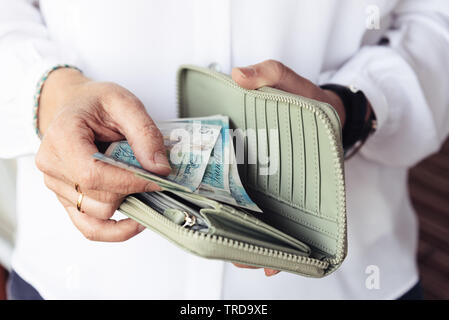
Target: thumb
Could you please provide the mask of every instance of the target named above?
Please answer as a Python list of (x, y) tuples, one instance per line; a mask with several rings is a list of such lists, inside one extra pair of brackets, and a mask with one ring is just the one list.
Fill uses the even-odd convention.
[(147, 170), (160, 175), (169, 175), (171, 168), (166, 155), (166, 149), (163, 142), (163, 137), (160, 131), (154, 122), (148, 114), (142, 104), (133, 103), (126, 106), (126, 112), (121, 112), (119, 117), (115, 117), (117, 123), (121, 132), (126, 138), (140, 164)]
[(308, 80), (300, 76), (279, 61), (273, 60), (267, 60), (260, 63), (246, 67), (233, 68), (232, 73), (232, 77), (241, 87), (248, 89), (256, 89), (265, 86), (274, 87), (284, 91), (305, 96), (310, 95), (316, 88), (314, 84)]

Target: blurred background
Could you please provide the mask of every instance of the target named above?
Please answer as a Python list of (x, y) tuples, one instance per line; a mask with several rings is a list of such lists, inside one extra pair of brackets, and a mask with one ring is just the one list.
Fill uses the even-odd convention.
[(449, 138), (438, 154), (432, 156), (423, 161), (410, 171), (409, 180), (409, 187), (414, 207), (418, 214), (420, 225), (420, 237), (418, 258), (425, 299), (449, 299)]
[[(413, 204), (418, 214), (420, 225), (420, 239), (418, 257), (418, 261), (420, 268), (421, 278), (425, 299), (449, 299), (449, 173), (449, 138), (438, 154), (431, 156), (410, 170), (409, 181), (409, 187)], [(0, 300), (6, 298), (5, 288), (8, 270), (10, 270), (11, 254), (14, 242), (15, 218), (15, 182), (16, 168), (14, 160), (0, 160), (0, 286)]]
[(16, 186), (15, 182), (16, 178), (16, 167), (15, 160), (4, 160), (0, 159), (0, 238), (0, 299), (5, 299), (6, 295), (5, 291), (5, 287), (7, 275), (7, 271), (10, 270), (11, 255), (14, 242), (15, 218), (15, 194)]

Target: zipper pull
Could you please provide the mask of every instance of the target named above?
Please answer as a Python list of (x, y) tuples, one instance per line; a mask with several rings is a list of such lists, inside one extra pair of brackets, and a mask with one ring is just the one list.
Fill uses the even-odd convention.
[(187, 213), (186, 211), (183, 211), (185, 215), (184, 225), (183, 223), (182, 227), (191, 227), (195, 225), (196, 223), (196, 217)]
[(173, 208), (168, 208), (164, 210), (163, 215), (174, 223), (183, 227), (191, 227), (196, 224), (196, 217), (192, 215), (191, 215), (185, 211)]

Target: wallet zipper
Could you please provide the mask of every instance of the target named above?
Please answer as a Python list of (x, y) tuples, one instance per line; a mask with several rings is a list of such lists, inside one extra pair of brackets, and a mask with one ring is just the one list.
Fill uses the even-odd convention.
[[(192, 65), (182, 65), (178, 74), (177, 89), (177, 115), (179, 116), (181, 112), (181, 95), (180, 74), (183, 69), (189, 69), (197, 71), (207, 75), (218, 80), (226, 83), (227, 85), (244, 93), (257, 96), (261, 98), (270, 99), (274, 99), (275, 101), (287, 103), (297, 105), (305, 108), (310, 110), (315, 113), (320, 113), (322, 111), (313, 106), (309, 106), (305, 105), (298, 101), (295, 94), (290, 93), (286, 92), (282, 92), (282, 95), (276, 92), (278, 90), (273, 88), (268, 87), (257, 90), (250, 90), (243, 88), (238, 85), (227, 75), (210, 68), (205, 68), (199, 67)], [(335, 110), (331, 108), (332, 112), (334, 112), (337, 116), (338, 122), (340, 120)]]
[[(251, 253), (255, 253), (259, 255), (270, 256), (270, 257), (274, 256), (283, 259), (318, 267), (322, 269), (328, 269), (329, 263), (325, 261), (321, 261), (313, 258), (286, 253), (281, 251), (258, 246), (220, 236), (213, 235), (183, 227), (174, 223), (146, 205), (142, 203), (137, 199), (129, 196), (122, 205), (126, 208), (127, 206), (134, 210), (137, 212), (145, 212), (148, 218), (159, 224), (163, 224), (165, 225), (182, 236), (200, 238), (211, 243), (216, 243), (228, 246), (229, 247), (243, 249)], [(132, 212), (127, 213), (134, 216), (132, 217), (144, 225), (148, 225), (149, 224), (135, 216)], [(120, 209), (125, 212), (126, 212), (126, 209)]]
[[(199, 212), (197, 214), (193, 209), (186, 207), (188, 206), (183, 207), (179, 205), (172, 199), (168, 197), (161, 193), (156, 192), (161, 196), (165, 198), (172, 205), (168, 205), (157, 198), (152, 200), (157, 202), (158, 202), (159, 206), (164, 207), (164, 212), (167, 209), (174, 209), (178, 210), (184, 214), (184, 222), (183, 226), (193, 227), (194, 225), (203, 226), (208, 226), (204, 219)], [(147, 196), (144, 194), (142, 196), (145, 200)], [(158, 212), (153, 207), (152, 209)], [(147, 205), (151, 207), (150, 203)], [(140, 198), (139, 201), (143, 201)], [(147, 201), (152, 201), (148, 199), (147, 199)], [(163, 214), (164, 216), (164, 213), (160, 213)]]
[[(338, 138), (327, 115), (320, 109), (312, 105), (308, 105), (298, 100), (294, 94), (282, 92), (282, 96), (274, 91), (272, 92), (266, 92), (259, 90), (251, 90), (245, 89), (239, 86), (227, 75), (214, 70), (200, 67), (193, 65), (181, 65), (178, 71), (177, 80), (177, 115), (181, 115), (181, 75), (184, 69), (188, 69), (200, 72), (217, 80), (223, 82), (227, 85), (243, 93), (266, 99), (271, 99), (275, 101), (293, 104), (311, 111), (322, 121), (327, 130), (327, 133), (330, 138), (333, 154), (336, 161), (334, 162), (338, 177), (339, 183), (337, 187), (338, 191), (338, 197), (337, 202), (339, 205), (339, 212), (337, 217), (340, 230), (338, 230), (337, 250), (334, 258), (325, 258), (323, 261), (336, 265), (340, 263), (344, 259), (347, 245), (344, 236), (346, 232), (346, 218), (345, 214), (346, 208), (346, 201), (344, 195), (345, 186), (343, 176), (344, 172), (343, 165), (343, 152), (336, 147), (336, 142)], [(336, 111), (332, 108), (329, 109), (336, 115)], [(336, 119), (340, 121), (337, 114)]]

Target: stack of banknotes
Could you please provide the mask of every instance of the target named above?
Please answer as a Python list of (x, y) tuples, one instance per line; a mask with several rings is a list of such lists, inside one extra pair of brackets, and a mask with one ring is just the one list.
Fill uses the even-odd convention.
[[(230, 135), (228, 117), (219, 115), (209, 117), (197, 118), (184, 118), (156, 123), (163, 136), (168, 158), (172, 169), (170, 174), (165, 177), (159, 176), (144, 169), (137, 160), (132, 149), (126, 140), (112, 143), (104, 154), (100, 153), (93, 154), (95, 158), (107, 163), (133, 172), (140, 177), (153, 181), (165, 190), (169, 191), (193, 193), (202, 197), (257, 212), (262, 212), (259, 208), (249, 197), (243, 186), (238, 172), (232, 137)], [(147, 198), (165, 209), (175, 205), (169, 198), (157, 193), (152, 194), (148, 193)]]

